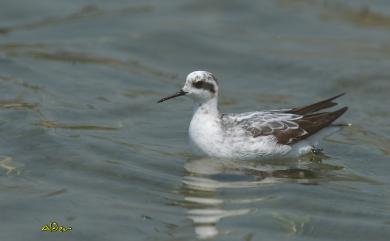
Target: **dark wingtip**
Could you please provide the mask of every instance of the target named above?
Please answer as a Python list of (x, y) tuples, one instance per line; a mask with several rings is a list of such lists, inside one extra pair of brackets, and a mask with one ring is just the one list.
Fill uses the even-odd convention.
[(328, 103), (333, 105), (329, 107), (331, 107), (337, 105), (337, 103), (333, 102), (332, 101), (340, 97), (345, 95), (346, 93), (347, 92), (342, 92), (344, 93), (341, 93), (335, 96), (329, 98), (320, 102), (323, 102), (321, 103), (330, 102)]
[(328, 99), (330, 101), (340, 97), (346, 94), (346, 92), (343, 92), (335, 96)]
[(348, 109), (348, 107), (346, 106), (342, 108), (341, 108), (335, 112), (345, 113)]
[(344, 114), (348, 109), (348, 107), (346, 106), (344, 107), (339, 109), (331, 113), (335, 116), (336, 116), (335, 120), (336, 119), (340, 116)]
[(306, 106), (295, 108), (293, 108), (285, 112), (289, 113), (303, 115), (307, 114), (314, 113), (320, 110), (329, 108), (334, 106), (338, 104), (332, 101), (346, 94), (345, 92), (344, 92), (332, 97)]
[[(334, 96), (320, 102), (330, 102), (346, 94), (346, 92), (344, 92), (339, 94), (335, 96)], [(333, 103), (336, 105), (337, 105), (337, 103)]]

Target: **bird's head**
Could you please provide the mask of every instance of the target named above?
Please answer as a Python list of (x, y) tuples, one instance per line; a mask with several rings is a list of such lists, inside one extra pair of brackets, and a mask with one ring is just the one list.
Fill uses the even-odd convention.
[(163, 98), (157, 102), (159, 103), (175, 97), (181, 96), (185, 95), (191, 98), (196, 102), (203, 103), (218, 96), (218, 84), (216, 79), (212, 73), (205, 71), (194, 71), (187, 76), (186, 81), (182, 89), (173, 95)]

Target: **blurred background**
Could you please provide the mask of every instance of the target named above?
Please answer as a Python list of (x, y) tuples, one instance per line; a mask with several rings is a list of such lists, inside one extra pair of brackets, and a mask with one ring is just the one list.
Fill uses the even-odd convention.
[[(390, 236), (390, 100), (390, 3), (386, 0), (275, 0), (267, 1), (199, 0), (163, 1), (95, 0), (1, 0), (0, 9), (0, 240), (149, 240), (343, 240), (388, 240)], [(224, 162), (192, 156), (187, 141), (187, 129), (191, 116), (192, 102), (183, 97), (161, 104), (155, 103), (158, 99), (174, 92), (182, 85), (187, 74), (198, 69), (211, 71), (219, 79), (221, 109), (225, 112), (240, 112), (265, 109), (285, 108), (305, 104), (345, 92), (339, 103), (351, 107), (341, 119), (354, 125), (324, 140), (324, 157), (304, 157), (297, 160), (284, 160), (244, 162)], [(41, 231), (41, 227), (54, 221), (73, 230), (61, 233)]]

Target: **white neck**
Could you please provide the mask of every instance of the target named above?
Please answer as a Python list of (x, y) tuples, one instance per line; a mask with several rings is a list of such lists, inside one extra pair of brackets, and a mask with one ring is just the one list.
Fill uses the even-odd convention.
[(189, 129), (190, 142), (192, 143), (196, 150), (200, 150), (201, 154), (202, 153), (217, 155), (216, 151), (220, 149), (209, 150), (216, 145), (220, 145), (224, 139), (224, 135), (221, 123), (220, 114), (217, 106), (218, 102), (217, 95), (215, 97), (205, 102), (199, 102), (195, 101), (194, 108), (194, 113), (190, 124)]
[(220, 114), (218, 108), (218, 98), (216, 95), (215, 97), (205, 102), (199, 102), (195, 101), (194, 106), (194, 115), (197, 114), (206, 114), (210, 116), (219, 117)]

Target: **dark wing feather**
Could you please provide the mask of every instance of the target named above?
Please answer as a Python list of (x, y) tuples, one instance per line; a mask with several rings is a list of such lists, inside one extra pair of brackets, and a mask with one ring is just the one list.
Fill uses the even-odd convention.
[(316, 112), (317, 111), (335, 106), (338, 103), (332, 102), (332, 101), (344, 95), (346, 93), (342, 93), (340, 94), (335, 96), (319, 102), (305, 106), (296, 108), (293, 108), (284, 112), (289, 113), (300, 115), (304, 115)]
[(254, 137), (274, 135), (279, 144), (291, 145), (312, 135), (324, 128), (329, 126), (348, 109), (347, 106), (333, 112), (316, 112), (319, 110), (331, 107), (337, 104), (331, 101), (343, 95), (344, 93), (328, 99), (307, 106), (285, 110), (279, 110), (259, 112), (250, 112), (239, 114), (231, 114), (223, 115), (222, 119), (227, 132), (236, 134), (240, 130), (244, 130)]
[[(324, 128), (328, 126), (340, 116), (347, 111), (348, 107), (344, 107), (340, 109), (333, 112), (325, 112), (305, 115), (300, 119), (293, 121), (298, 124), (300, 128), (293, 130), (289, 129), (284, 131), (282, 130), (275, 130), (274, 134), (279, 144), (293, 144), (310, 136), (314, 134)], [(306, 131), (302, 134), (302, 130)]]

